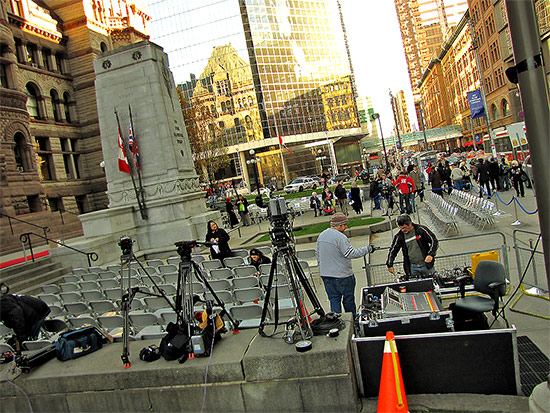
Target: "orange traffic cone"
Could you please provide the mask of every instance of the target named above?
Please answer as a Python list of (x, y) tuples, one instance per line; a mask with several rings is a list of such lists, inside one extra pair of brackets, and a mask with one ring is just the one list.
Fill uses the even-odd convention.
[(377, 412), (408, 412), (408, 408), (399, 359), (396, 346), (393, 332), (389, 331), (386, 335), (386, 340), (384, 346), (384, 350), (382, 367)]

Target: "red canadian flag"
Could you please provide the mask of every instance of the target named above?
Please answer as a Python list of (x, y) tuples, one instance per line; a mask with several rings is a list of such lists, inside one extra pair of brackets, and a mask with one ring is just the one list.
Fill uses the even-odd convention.
[(124, 172), (130, 174), (130, 170), (122, 138), (120, 128), (118, 130), (118, 165), (119, 171)]
[(293, 153), (283, 142), (283, 141), (281, 136), (279, 133), (279, 139), (280, 145), (290, 152), (292, 155)]

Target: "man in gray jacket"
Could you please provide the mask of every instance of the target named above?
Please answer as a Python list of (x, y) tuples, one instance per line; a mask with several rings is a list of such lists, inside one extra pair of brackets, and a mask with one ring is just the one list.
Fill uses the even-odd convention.
[(319, 265), (320, 274), (324, 284), (330, 303), (331, 311), (335, 313), (342, 313), (342, 301), (345, 312), (351, 312), (355, 319), (356, 313), (356, 307), (354, 295), (356, 282), (352, 268), (351, 259), (356, 258), (360, 258), (376, 250), (374, 246), (368, 246), (354, 249), (346, 235), (344, 234), (348, 220), (345, 214), (340, 212), (333, 215), (330, 222), (331, 226), (325, 230), (319, 235), (316, 246), (316, 254)]

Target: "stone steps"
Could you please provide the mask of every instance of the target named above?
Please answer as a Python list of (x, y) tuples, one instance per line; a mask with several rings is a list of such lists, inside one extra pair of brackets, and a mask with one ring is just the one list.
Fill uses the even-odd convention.
[(71, 269), (63, 266), (61, 263), (53, 263), (50, 257), (38, 259), (37, 260), (16, 265), (0, 271), (0, 281), (8, 285), (10, 289), (10, 293), (15, 293), (27, 295), (35, 295), (41, 292), (40, 286), (53, 283), (58, 284), (62, 282), (62, 277), (70, 273)]

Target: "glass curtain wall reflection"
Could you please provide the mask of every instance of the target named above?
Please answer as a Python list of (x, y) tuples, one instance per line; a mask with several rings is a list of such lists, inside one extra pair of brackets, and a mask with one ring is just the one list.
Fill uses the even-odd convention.
[(283, 165), (279, 148), (279, 135), (292, 145), (292, 154), (285, 151), (285, 167), (289, 169), (289, 177), (316, 174), (315, 151), (303, 144), (326, 138), (326, 131), (338, 131), (339, 136), (355, 133), (360, 126), (356, 107), (350, 58), (347, 52), (338, 0), (149, 0), (147, 10), (152, 17), (149, 28), (152, 41), (162, 46), (169, 56), (171, 69), (178, 84), (188, 134), (193, 147), (193, 140), (216, 142), (216, 146), (225, 148), (231, 160), (231, 169), (238, 176), (249, 176), (253, 179), (254, 172), (244, 174), (249, 150), (252, 144), (260, 161), (260, 183), (267, 184), (282, 180)]

